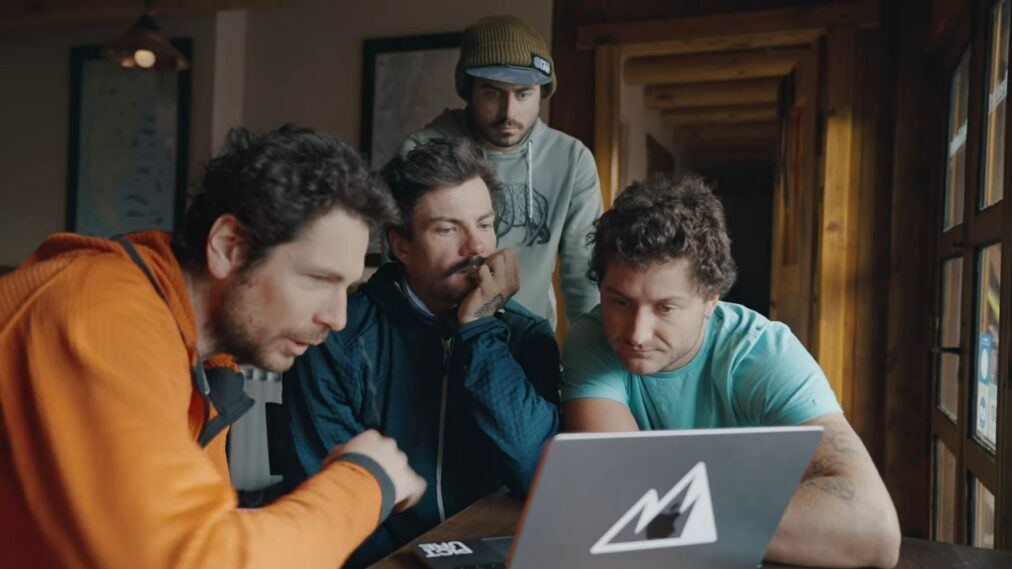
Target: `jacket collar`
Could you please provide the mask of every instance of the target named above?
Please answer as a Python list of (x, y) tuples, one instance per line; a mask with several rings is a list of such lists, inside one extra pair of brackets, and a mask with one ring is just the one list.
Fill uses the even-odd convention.
[(442, 334), (450, 334), (455, 333), (458, 326), (457, 320), (452, 316), (440, 316), (432, 313), (409, 287), (403, 265), (398, 262), (388, 262), (381, 266), (377, 271), (361, 289), (362, 293), (366, 295), (386, 313), (395, 317), (404, 316), (414, 321), (436, 329)]

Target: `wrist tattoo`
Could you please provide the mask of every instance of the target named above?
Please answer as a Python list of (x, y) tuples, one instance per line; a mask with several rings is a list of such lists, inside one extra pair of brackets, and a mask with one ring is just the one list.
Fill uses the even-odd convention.
[(495, 295), (493, 298), (488, 301), (472, 314), (475, 319), (493, 315), (498, 309), (505, 305), (507, 299), (500, 293)]

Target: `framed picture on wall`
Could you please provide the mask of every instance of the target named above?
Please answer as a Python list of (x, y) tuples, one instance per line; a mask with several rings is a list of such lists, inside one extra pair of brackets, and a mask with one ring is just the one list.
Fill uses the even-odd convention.
[[(190, 99), (190, 72), (165, 72), (135, 68), (123, 68), (101, 57), (101, 45), (72, 48), (66, 225), (68, 230), (90, 235), (106, 237), (130, 231), (153, 229), (172, 231), (181, 223), (185, 209)], [(171, 41), (188, 58), (192, 57), (192, 41), (183, 39)]]
[[(360, 147), (374, 169), (379, 169), (395, 155), (405, 138), (424, 127), (445, 109), (464, 105), (455, 90), (454, 75), (461, 39), (461, 33), (440, 34), (373, 39), (364, 41), (363, 80)], [(385, 256), (384, 238), (380, 232), (373, 232), (366, 264), (373, 266), (380, 264)]]

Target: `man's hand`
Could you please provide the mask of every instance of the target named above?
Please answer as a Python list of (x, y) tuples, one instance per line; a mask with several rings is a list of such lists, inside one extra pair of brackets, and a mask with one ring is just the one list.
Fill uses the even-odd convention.
[(477, 284), (476, 288), (462, 301), (458, 309), (458, 322), (463, 325), (487, 316), (491, 316), (507, 302), (518, 290), (520, 286), (519, 267), (513, 250), (505, 249), (497, 252), (486, 259), (485, 263), (478, 267), (474, 274), (474, 278)]
[(345, 454), (360, 454), (368, 457), (380, 465), (392, 481), (395, 491), (395, 510), (399, 512), (414, 506), (423, 496), (427, 485), (426, 481), (409, 466), (406, 455), (400, 450), (394, 440), (383, 436), (374, 430), (367, 430), (354, 437), (341, 446), (335, 447), (324, 461), (323, 467)]

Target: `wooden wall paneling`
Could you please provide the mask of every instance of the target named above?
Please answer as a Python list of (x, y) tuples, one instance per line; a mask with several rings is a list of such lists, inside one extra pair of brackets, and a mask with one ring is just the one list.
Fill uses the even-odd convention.
[(948, 93), (944, 85), (932, 85), (926, 72), (923, 51), (928, 32), (929, 16), (920, 0), (901, 0), (884, 4), (883, 24), (889, 43), (885, 53), (896, 53), (896, 106), (893, 145), (889, 280), (887, 311), (885, 398), (885, 447), (883, 477), (897, 510), (904, 536), (928, 538), (931, 516), (931, 460), (929, 419), (931, 406), (930, 371), (930, 317), (932, 306), (929, 285), (933, 278), (933, 249), (925, 235), (934, 235), (934, 204), (924, 198), (941, 156), (917, 151), (933, 136), (945, 131), (930, 125), (944, 125), (944, 116), (924, 93)]
[[(585, 9), (582, 4), (587, 0), (555, 0), (553, 10), (552, 53), (555, 64), (559, 87), (556, 93), (550, 100), (551, 125), (556, 128), (580, 140), (589, 148), (593, 149), (594, 143), (595, 126), (593, 117), (595, 112), (594, 51), (577, 51), (577, 30)], [(602, 17), (608, 17), (606, 12)]]
[(787, 85), (792, 91), (786, 94), (792, 101), (785, 120), (784, 140), (778, 140), (778, 149), (782, 154), (778, 159), (778, 173), (783, 179), (778, 185), (774, 194), (774, 233), (771, 278), (771, 317), (787, 324), (803, 344), (814, 353), (810, 325), (812, 319), (813, 256), (817, 239), (814, 220), (818, 178), (816, 164), (819, 158), (816, 142), (817, 105), (819, 88), (817, 69), (821, 44), (815, 43), (802, 55), (794, 72), (793, 81)]
[(885, 38), (879, 28), (858, 31), (856, 60), (863, 63), (858, 70), (856, 113), (863, 126), (860, 144), (856, 150), (861, 153), (858, 189), (859, 193), (857, 257), (856, 261), (855, 326), (850, 422), (861, 437), (879, 469), (883, 466), (885, 438), (885, 331), (888, 288), (888, 252), (890, 215), (892, 138), (894, 106), (895, 85), (889, 79), (894, 76), (891, 60), (883, 58)]
[(621, 78), (621, 51), (618, 46), (598, 46), (595, 52), (595, 140), (593, 148), (601, 185), (602, 197), (605, 209), (609, 209), (620, 188), (620, 174), (619, 165), (621, 154), (620, 108)]
[(826, 109), (823, 200), (821, 206), (821, 227), (817, 270), (818, 276), (819, 319), (816, 325), (817, 342), (815, 355), (840, 400), (845, 412), (850, 413), (852, 400), (852, 383), (854, 324), (855, 269), (858, 232), (857, 227), (858, 187), (860, 162), (859, 146), (862, 126), (855, 113), (856, 30), (852, 27), (831, 29), (826, 40), (827, 64), (825, 69)]
[(948, 43), (969, 31), (970, 18), (968, 16), (970, 2), (963, 0), (931, 0), (931, 20), (929, 36), (927, 47), (928, 52), (932, 53), (945, 48)]
[(801, 310), (798, 316), (798, 328), (795, 333), (810, 352), (815, 353), (815, 334), (814, 330), (816, 297), (815, 285), (816, 281), (815, 259), (819, 241), (819, 228), (816, 211), (821, 199), (821, 155), (819, 94), (820, 58), (824, 46), (822, 41), (810, 47), (803, 60), (803, 64), (796, 68), (796, 89), (795, 104), (801, 104), (801, 129), (802, 137), (798, 143), (802, 153), (800, 168), (801, 185), (794, 200), (800, 203), (798, 215), (795, 221), (798, 238), (797, 247), (797, 261), (799, 278), (798, 301)]

